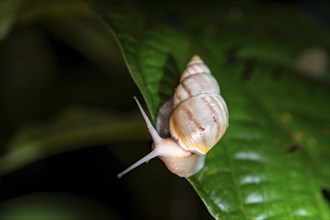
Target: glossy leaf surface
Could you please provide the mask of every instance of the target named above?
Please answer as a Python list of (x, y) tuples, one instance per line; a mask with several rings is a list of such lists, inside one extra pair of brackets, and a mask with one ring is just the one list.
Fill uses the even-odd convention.
[[(202, 171), (188, 179), (202, 199), (213, 216), (218, 219), (329, 219), (329, 205), (321, 190), (329, 190), (329, 125), (330, 121), (329, 108), (329, 42), (330, 36), (328, 31), (296, 12), (276, 5), (223, 4), (205, 5), (192, 3), (188, 6), (183, 4), (151, 4), (139, 6), (89, 1), (88, 3), (109, 27), (117, 40), (131, 75), (140, 90), (155, 122), (159, 106), (172, 95), (186, 64), (192, 55), (198, 54), (210, 68), (220, 85), (222, 94), (228, 105), (230, 120), (230, 126), (223, 138), (207, 155), (206, 164)], [(303, 65), (312, 66), (316, 55), (322, 61), (313, 70)]]

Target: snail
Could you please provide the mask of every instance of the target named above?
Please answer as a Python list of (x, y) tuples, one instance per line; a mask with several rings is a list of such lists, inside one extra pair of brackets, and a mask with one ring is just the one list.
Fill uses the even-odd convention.
[[(141, 159), (116, 176), (120, 178), (132, 170), (144, 163), (156, 157), (160, 158), (171, 172), (181, 177), (188, 177), (198, 172), (204, 165), (205, 154), (219, 141), (225, 132), (228, 126), (228, 112), (226, 104), (220, 93), (220, 89), (216, 80), (212, 75), (209, 69), (199, 57), (195, 55), (191, 59), (181, 77), (180, 83), (176, 89), (173, 98), (162, 106), (158, 115), (157, 127), (160, 135), (153, 126), (136, 97), (134, 98), (141, 112), (154, 142), (152, 146), (152, 151)], [(161, 137), (160, 134), (165, 137)]]

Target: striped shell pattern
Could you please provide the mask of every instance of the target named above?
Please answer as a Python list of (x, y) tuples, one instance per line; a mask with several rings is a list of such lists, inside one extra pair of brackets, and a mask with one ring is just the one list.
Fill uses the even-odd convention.
[(218, 142), (225, 132), (228, 125), (228, 112), (226, 104), (220, 93), (220, 89), (216, 80), (212, 75), (209, 69), (198, 56), (194, 56), (188, 64), (180, 79), (180, 83), (175, 92), (173, 99), (173, 111), (171, 115), (169, 125), (172, 138), (184, 149), (188, 151), (200, 154), (205, 154)]

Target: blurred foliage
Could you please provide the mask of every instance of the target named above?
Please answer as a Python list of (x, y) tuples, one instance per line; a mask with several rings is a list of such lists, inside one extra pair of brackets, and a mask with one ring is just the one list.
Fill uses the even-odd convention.
[[(188, 179), (215, 219), (326, 219), (329, 215), (330, 170), (329, 166), (330, 152), (329, 58), (330, 40), (329, 30), (301, 13), (282, 4), (237, 2), (231, 3), (201, 2), (179, 3), (175, 4), (127, 1), (87, 1), (87, 5), (80, 1), (9, 1), (0, 1), (0, 125), (1, 161), (0, 172), (4, 178), (1, 189), (1, 218), (37, 217), (44, 219), (57, 213), (63, 218), (78, 219), (93, 212), (109, 218), (178, 219), (206, 219), (210, 217), (185, 181), (174, 177), (158, 161), (135, 171), (123, 180), (116, 180), (115, 175), (123, 166), (115, 158), (120, 158), (126, 166), (148, 151), (149, 139), (144, 123), (136, 108), (131, 98), (138, 90), (130, 78), (130, 74), (144, 98), (153, 120), (155, 120), (159, 106), (171, 96), (178, 83), (178, 79), (187, 62), (193, 54), (199, 54), (218, 80), (230, 114), (230, 126), (225, 136), (207, 156), (206, 165), (202, 171)], [(23, 196), (34, 191), (70, 192), (70, 194), (46, 193)], [(96, 197), (99, 201), (82, 197)], [(16, 214), (10, 210), (22, 210)], [(83, 216), (78, 210), (84, 210)]]
[(81, 220), (100, 219), (98, 220), (120, 219), (114, 214), (109, 212), (107, 208), (90, 199), (82, 198), (75, 196), (62, 194), (40, 193), (37, 193), (28, 195), (9, 200), (2, 204), (2, 211), (1, 215), (2, 219), (12, 219), (49, 220), (60, 219)]

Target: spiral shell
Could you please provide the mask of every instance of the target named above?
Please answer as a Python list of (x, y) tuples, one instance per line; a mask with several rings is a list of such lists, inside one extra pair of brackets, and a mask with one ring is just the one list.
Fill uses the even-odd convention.
[(157, 131), (153, 126), (136, 97), (134, 97), (145, 121), (148, 129), (154, 141), (153, 147), (151, 152), (117, 175), (119, 178), (126, 174), (137, 167), (153, 158), (158, 157), (163, 161), (168, 169), (175, 174), (182, 177), (188, 177), (199, 171), (204, 165), (205, 154), (218, 142), (225, 132), (228, 125), (228, 112), (226, 104), (220, 93), (220, 89), (218, 83), (212, 75), (209, 69), (198, 56), (194, 56), (188, 64), (181, 78), (172, 100), (165, 103), (159, 112), (157, 123)]
[(216, 80), (211, 74), (210, 70), (198, 56), (194, 56), (188, 64), (181, 78), (180, 83), (175, 92), (173, 99), (173, 111), (170, 117), (169, 125), (172, 138), (177, 141), (182, 148), (188, 151), (201, 154), (205, 154), (218, 142), (225, 132), (228, 125), (228, 112), (226, 104), (220, 93), (220, 89)]

